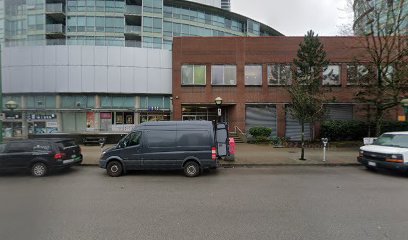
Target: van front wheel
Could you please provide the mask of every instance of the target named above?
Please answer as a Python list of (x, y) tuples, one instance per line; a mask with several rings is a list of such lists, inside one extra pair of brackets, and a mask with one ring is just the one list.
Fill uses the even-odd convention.
[(118, 161), (112, 161), (108, 163), (107, 168), (107, 174), (112, 177), (119, 177), (122, 173), (123, 169), (121, 163)]
[(184, 166), (184, 173), (186, 177), (195, 177), (199, 175), (200, 173), (200, 168), (199, 164), (193, 161), (188, 161)]

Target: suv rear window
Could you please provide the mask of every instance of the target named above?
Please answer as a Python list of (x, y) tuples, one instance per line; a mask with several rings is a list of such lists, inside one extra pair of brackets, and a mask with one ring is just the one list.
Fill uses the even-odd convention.
[(69, 147), (76, 146), (76, 145), (75, 141), (71, 140), (65, 140), (57, 142), (58, 145), (63, 148)]

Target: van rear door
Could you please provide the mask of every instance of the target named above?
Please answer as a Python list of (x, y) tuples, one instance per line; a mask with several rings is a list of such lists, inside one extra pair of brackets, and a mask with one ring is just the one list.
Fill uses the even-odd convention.
[(228, 130), (227, 124), (223, 123), (218, 123), (216, 126), (216, 131), (215, 135), (217, 148), (217, 156), (219, 157), (223, 157), (228, 155), (228, 147), (229, 143), (228, 132), (227, 128)]

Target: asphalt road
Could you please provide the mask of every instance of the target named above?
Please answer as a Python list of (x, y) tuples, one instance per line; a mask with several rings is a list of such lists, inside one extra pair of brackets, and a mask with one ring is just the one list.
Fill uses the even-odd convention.
[(286, 167), (219, 169), (194, 179), (184, 177), (181, 172), (137, 172), (118, 178), (108, 177), (104, 170), (94, 167), (77, 167), (45, 178), (35, 178), (22, 174), (0, 174), (0, 239), (28, 239), (32, 240), (61, 239), (190, 239), (314, 239), (330, 240), (337, 239), (408, 239), (408, 179), (406, 175), (387, 172), (372, 173), (361, 167)]

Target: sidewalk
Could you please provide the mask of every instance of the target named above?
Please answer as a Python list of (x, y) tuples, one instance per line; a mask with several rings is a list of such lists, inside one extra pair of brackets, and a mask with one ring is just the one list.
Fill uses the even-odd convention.
[[(350, 165), (358, 165), (356, 158), (358, 155), (358, 148), (329, 148), (326, 152), (326, 162), (323, 162), (323, 148), (305, 148), (305, 161), (298, 160), (300, 156), (301, 150), (300, 148), (276, 148), (270, 145), (259, 145), (242, 143), (236, 145), (236, 150), (235, 161), (220, 161), (221, 165), (225, 167), (254, 166), (261, 166), (302, 165), (323, 165), (327, 166)], [(84, 155), (83, 165), (98, 165), (99, 158), (102, 151), (99, 146), (81, 146), (83, 157)], [(112, 146), (112, 144), (104, 147), (105, 148)]]

